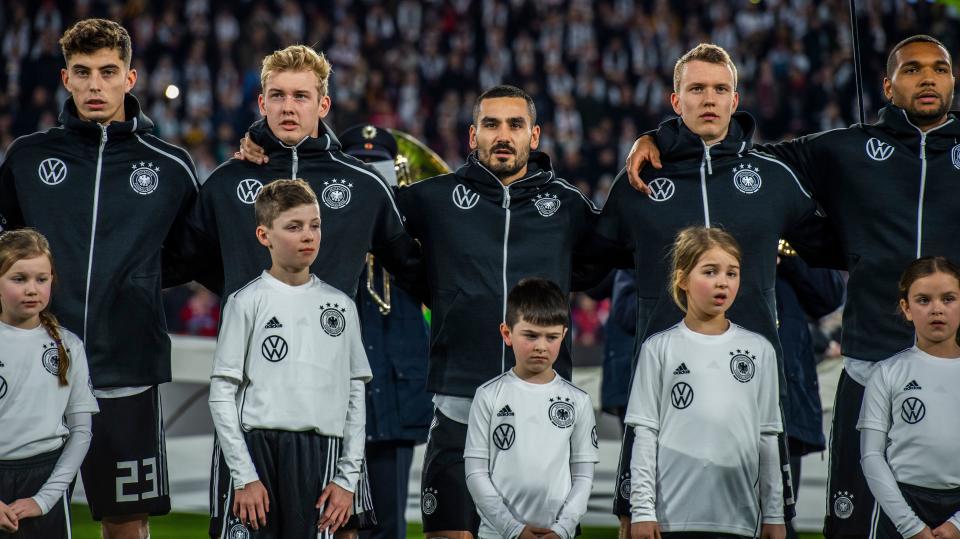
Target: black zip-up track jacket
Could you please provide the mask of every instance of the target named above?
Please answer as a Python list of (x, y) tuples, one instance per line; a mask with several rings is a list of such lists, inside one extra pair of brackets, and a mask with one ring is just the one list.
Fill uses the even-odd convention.
[(128, 94), (125, 99), (125, 120), (104, 125), (79, 119), (72, 99), (68, 99), (60, 116), (61, 126), (20, 138), (11, 145), (0, 171), (0, 218), (3, 228), (34, 227), (49, 239), (58, 280), (52, 295), (52, 308), (61, 324), (83, 337), (94, 388), (152, 385), (170, 381), (170, 345), (161, 297), (161, 252), (180, 248), (171, 241), (171, 230), (181, 227), (196, 197), (198, 187), (195, 168), (187, 152), (151, 134), (155, 125), (142, 112), (136, 98)]
[(737, 239), (743, 254), (739, 292), (727, 315), (733, 322), (763, 335), (780, 351), (776, 323), (775, 290), (778, 240), (785, 237), (802, 254), (816, 252), (826, 240), (826, 220), (818, 214), (818, 207), (790, 168), (778, 159), (752, 150), (752, 137), (756, 123), (748, 113), (738, 112), (733, 115), (725, 140), (709, 147), (677, 118), (666, 121), (655, 131), (663, 165), (661, 170), (646, 167), (641, 175), (654, 192), (649, 196), (633, 189), (622, 172), (615, 181), (597, 226), (599, 234), (632, 251), (638, 276), (637, 347), (649, 336), (669, 328), (683, 318), (668, 289), (672, 274), (670, 251), (678, 231), (689, 226), (721, 227)]
[(202, 185), (198, 202), (190, 216), (191, 244), (205, 264), (194, 277), (224, 298), (243, 286), (271, 265), (270, 252), (257, 241), (254, 201), (262, 186), (278, 179), (301, 178), (308, 182), (318, 196), (321, 216), (321, 237), (318, 256), (310, 270), (322, 280), (354, 298), (367, 252), (372, 252), (389, 271), (405, 282), (414, 282), (419, 266), (419, 246), (406, 232), (390, 185), (370, 167), (341, 151), (340, 143), (331, 130), (321, 123), (321, 134), (318, 138), (306, 137), (298, 145), (289, 146), (277, 139), (263, 119), (250, 126), (249, 134), (270, 158), (268, 164), (258, 165), (247, 161), (231, 160), (218, 167)]
[[(575, 246), (590, 234), (598, 210), (578, 189), (554, 174), (547, 154), (532, 151), (526, 176), (506, 186), (473, 155), (456, 172), (431, 178), (400, 190), (398, 198), (409, 232), (422, 243), (429, 299), (432, 310), (430, 363), (427, 389), (434, 393), (472, 398), (478, 386), (514, 366), (515, 362), (511, 349), (503, 344), (498, 328), (504, 319), (507, 292), (524, 277), (541, 277), (554, 280), (566, 294), (571, 288), (574, 279), (573, 254)], [(568, 380), (573, 372), (569, 338), (563, 345), (555, 367)]]
[(907, 265), (919, 256), (940, 255), (960, 261), (960, 124), (955, 113), (950, 114), (947, 122), (924, 133), (910, 122), (903, 109), (889, 104), (880, 111), (878, 122), (814, 134), (791, 141), (761, 147), (790, 164), (811, 183), (812, 193), (830, 217), (842, 246), (849, 275), (847, 297), (843, 315), (842, 351), (845, 356), (860, 360), (881, 361), (914, 344), (914, 330), (898, 313), (898, 280)]

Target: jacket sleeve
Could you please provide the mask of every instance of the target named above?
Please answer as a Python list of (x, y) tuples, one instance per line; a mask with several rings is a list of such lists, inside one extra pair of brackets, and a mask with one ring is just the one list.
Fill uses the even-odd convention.
[(837, 271), (826, 269), (817, 269), (811, 268), (799, 257), (782, 257), (778, 266), (778, 275), (786, 280), (795, 291), (805, 313), (812, 319), (818, 319), (834, 311), (843, 304), (845, 292), (845, 285), (842, 275)]
[(773, 156), (783, 161), (796, 172), (800, 179), (807, 188), (812, 190), (815, 197), (823, 191), (823, 186), (833, 180), (828, 171), (818, 166), (823, 160), (821, 149), (829, 142), (824, 139), (824, 132), (801, 137), (788, 141), (756, 145), (754, 149)]
[(16, 229), (25, 226), (24, 220), (19, 203), (16, 187), (15, 179), (13, 173), (12, 161), (14, 156), (14, 146), (10, 147), (3, 162), (0, 166), (0, 231)]
[(193, 268), (200, 266), (195, 259), (188, 243), (188, 219), (191, 211), (197, 201), (199, 188), (196, 170), (192, 160), (187, 153), (183, 152), (181, 160), (187, 169), (182, 180), (184, 184), (183, 191), (176, 217), (164, 241), (162, 251), (162, 284), (164, 288), (181, 285), (193, 280)]
[(195, 199), (183, 218), (171, 242), (177, 247), (172, 254), (176, 256), (165, 257), (165, 272), (168, 268), (175, 273), (171, 278), (184, 282), (195, 280), (211, 291), (222, 296), (224, 284), (224, 270), (215, 207), (215, 189), (209, 178), (203, 185)]
[[(421, 232), (419, 216), (416, 212), (418, 208), (414, 186), (400, 187), (391, 194), (396, 205), (396, 212), (400, 217), (399, 227), (403, 229), (402, 235), (398, 235), (393, 246), (393, 252), (383, 259), (385, 268), (397, 277), (397, 284), (413, 296), (417, 300), (429, 307), (430, 298), (420, 237)], [(385, 263), (390, 256), (394, 257), (392, 261), (399, 273)]]
[(611, 302), (610, 317), (617, 326), (631, 336), (636, 335), (636, 328), (638, 312), (636, 274), (631, 270), (618, 270), (615, 275)]

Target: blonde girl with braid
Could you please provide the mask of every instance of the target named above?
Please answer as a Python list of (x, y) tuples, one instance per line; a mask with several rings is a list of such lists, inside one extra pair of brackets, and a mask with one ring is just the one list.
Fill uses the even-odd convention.
[(91, 436), (91, 416), (99, 410), (92, 392), (84, 349), (79, 337), (60, 326), (48, 309), (52, 289), (56, 279), (49, 244), (43, 235), (30, 228), (0, 233), (0, 400), (0, 423), (3, 434), (0, 438), (0, 539), (16, 534), (16, 538), (65, 538), (70, 536), (69, 491), (89, 447)]

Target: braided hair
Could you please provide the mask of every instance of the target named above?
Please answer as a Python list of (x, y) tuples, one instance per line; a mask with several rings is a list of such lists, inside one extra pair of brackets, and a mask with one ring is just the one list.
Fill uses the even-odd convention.
[[(50, 260), (53, 281), (56, 281), (53, 259), (47, 239), (36, 230), (26, 228), (0, 233), (0, 275), (7, 273), (13, 265), (19, 260), (41, 256), (45, 256)], [(47, 333), (57, 346), (58, 356), (58, 367), (57, 376), (61, 386), (67, 386), (67, 375), (70, 363), (70, 359), (62, 340), (60, 326), (55, 316), (45, 307), (39, 314), (40, 321)]]

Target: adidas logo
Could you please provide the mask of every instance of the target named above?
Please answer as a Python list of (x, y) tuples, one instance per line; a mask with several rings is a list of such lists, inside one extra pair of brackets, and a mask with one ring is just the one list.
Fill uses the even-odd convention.
[(513, 416), (515, 415), (509, 405), (505, 405), (497, 414), (497, 417)]
[(674, 370), (673, 374), (676, 375), (690, 374), (690, 371), (685, 364), (686, 363), (681, 363), (681, 365)]
[(276, 317), (272, 317), (264, 327), (266, 329), (271, 329), (280, 328), (284, 327), (282, 325)]
[(920, 385), (915, 381), (917, 380), (911, 380), (903, 389), (904, 391), (911, 390), (918, 390), (922, 389)]

